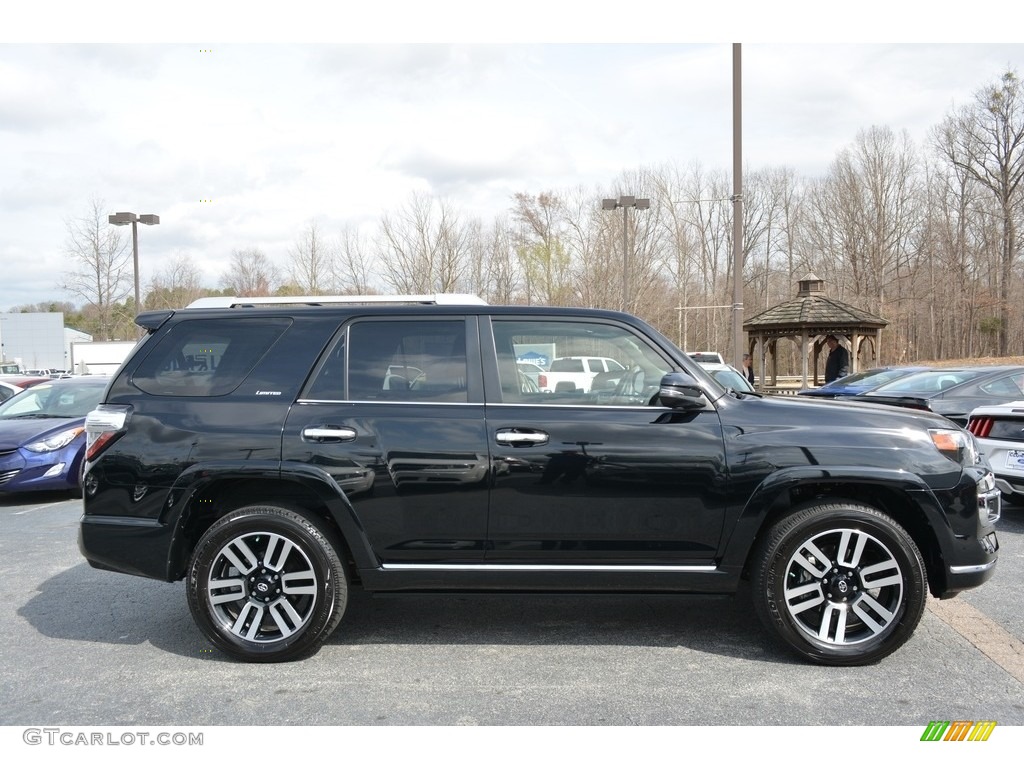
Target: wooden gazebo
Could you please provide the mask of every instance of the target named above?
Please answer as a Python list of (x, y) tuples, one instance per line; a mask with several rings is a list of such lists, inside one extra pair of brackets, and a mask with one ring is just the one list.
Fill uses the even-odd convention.
[(877, 360), (880, 331), (889, 324), (883, 318), (824, 295), (822, 280), (811, 273), (800, 280), (796, 299), (772, 307), (748, 319), (742, 327), (748, 336), (748, 347), (763, 386), (778, 386), (778, 343), (780, 339), (788, 339), (799, 345), (802, 364), (802, 387), (807, 388), (809, 379), (808, 364), (810, 359), (813, 369), (813, 386), (820, 386), (818, 361), (827, 335), (834, 334), (850, 352), (850, 373), (855, 372)]

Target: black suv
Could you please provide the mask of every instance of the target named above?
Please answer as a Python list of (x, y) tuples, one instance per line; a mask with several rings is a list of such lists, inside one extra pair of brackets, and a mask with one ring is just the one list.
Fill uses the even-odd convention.
[[(894, 407), (770, 397), (727, 390), (657, 331), (626, 313), (586, 309), (491, 306), (443, 297), (312, 299), (206, 299), (185, 310), (143, 313), (136, 320), (148, 335), (113, 378), (100, 407), (89, 415), (80, 548), (92, 566), (169, 581), (185, 579), (190, 610), (203, 632), (224, 653), (246, 661), (284, 661), (314, 653), (341, 621), (351, 588), (377, 592), (585, 592), (736, 593), (748, 581), (756, 609), (771, 631), (798, 653), (815, 662), (842, 665), (873, 663), (903, 645), (919, 623), (928, 591), (942, 599), (987, 581), (996, 565), (999, 494), (970, 434), (941, 417)], [(516, 362), (566, 356), (609, 357), (623, 366), (544, 393)]]

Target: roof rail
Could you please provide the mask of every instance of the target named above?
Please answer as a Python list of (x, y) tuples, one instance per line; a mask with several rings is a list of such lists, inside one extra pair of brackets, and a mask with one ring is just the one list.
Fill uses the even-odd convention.
[(200, 298), (189, 304), (187, 308), (226, 308), (263, 306), (320, 306), (342, 304), (418, 304), (441, 305), (484, 305), (488, 303), (477, 296), (469, 294), (439, 293), (418, 295), (346, 295), (249, 297), (217, 296)]

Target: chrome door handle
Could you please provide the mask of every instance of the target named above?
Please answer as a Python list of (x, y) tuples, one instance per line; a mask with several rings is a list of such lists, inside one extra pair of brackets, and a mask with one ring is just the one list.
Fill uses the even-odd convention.
[(357, 433), (355, 429), (350, 427), (341, 427), (329, 425), (320, 425), (316, 426), (310, 426), (303, 429), (301, 435), (303, 440), (322, 443), (327, 442), (346, 442), (355, 440)]
[(498, 444), (515, 446), (520, 445), (524, 446), (543, 445), (549, 441), (549, 435), (543, 431), (510, 429), (497, 430), (495, 437)]

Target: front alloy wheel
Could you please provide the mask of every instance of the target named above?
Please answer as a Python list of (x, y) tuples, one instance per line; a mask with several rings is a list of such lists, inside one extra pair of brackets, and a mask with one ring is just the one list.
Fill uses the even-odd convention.
[(896, 650), (910, 637), (922, 615), (925, 601), (925, 571), (920, 553), (910, 536), (899, 525), (879, 511), (861, 505), (827, 504), (810, 508), (779, 521), (770, 531), (761, 550), (756, 581), (757, 606), (763, 621), (797, 652), (817, 662), (840, 665), (871, 664)]
[(229, 655), (245, 661), (284, 661), (307, 655), (317, 650), (342, 617), (347, 597), (347, 579), (333, 542), (312, 520), (293, 511), (276, 507), (249, 507), (235, 511), (215, 523), (200, 540), (193, 557), (188, 580), (189, 606), (198, 625), (215, 645)]

